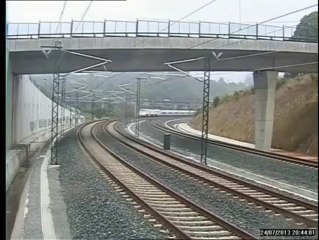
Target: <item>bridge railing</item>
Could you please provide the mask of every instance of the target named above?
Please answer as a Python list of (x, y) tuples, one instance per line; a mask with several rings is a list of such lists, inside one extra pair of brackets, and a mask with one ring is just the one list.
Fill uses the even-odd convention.
[(106, 21), (85, 21), (59, 22), (20, 23), (10, 23), (7, 25), (8, 39), (25, 38), (48, 38), (81, 37), (102, 37), (111, 36), (134, 37), (189, 37), (234, 38), (261, 39), (310, 42), (318, 42), (317, 38), (311, 37), (308, 29), (301, 29), (306, 35), (302, 37), (295, 37), (296, 26), (275, 26), (260, 24), (251, 25), (247, 24), (233, 23), (196, 22), (164, 21), (141, 20), (133, 21), (104, 20)]

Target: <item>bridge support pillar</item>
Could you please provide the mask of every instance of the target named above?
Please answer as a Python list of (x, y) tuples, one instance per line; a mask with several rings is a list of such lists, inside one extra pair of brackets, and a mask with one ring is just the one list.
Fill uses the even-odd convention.
[(276, 84), (278, 76), (278, 72), (274, 71), (258, 71), (253, 73), (254, 80), (255, 96), (255, 148), (259, 150), (268, 151), (270, 150), (272, 141), (273, 128), (274, 116), (275, 98)]

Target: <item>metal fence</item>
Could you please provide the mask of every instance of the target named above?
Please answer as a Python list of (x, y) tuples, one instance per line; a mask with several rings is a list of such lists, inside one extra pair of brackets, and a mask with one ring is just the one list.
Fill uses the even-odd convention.
[(305, 28), (303, 32), (308, 33), (302, 38), (293, 37), (297, 26), (281, 26), (261, 25), (257, 24), (253, 25), (234, 23), (193, 22), (165, 21), (152, 21), (148, 20), (126, 21), (118, 21), (106, 20), (102, 22), (90, 21), (54, 22), (24, 23), (11, 23), (7, 24), (8, 39), (25, 38), (48, 38), (81, 37), (107, 37), (111, 36), (134, 37), (201, 37), (224, 38), (238, 38), (259, 39), (300, 41), (307, 42), (318, 42), (318, 39), (313, 38)]

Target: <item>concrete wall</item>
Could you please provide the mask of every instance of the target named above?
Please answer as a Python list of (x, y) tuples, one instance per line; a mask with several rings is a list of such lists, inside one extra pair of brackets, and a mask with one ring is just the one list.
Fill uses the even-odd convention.
[[(9, 88), (9, 94), (7, 94), (7, 107), (7, 120), (10, 119), (6, 126), (7, 133), (6, 140), (7, 144), (6, 155), (6, 190), (7, 192), (16, 174), (27, 158), (51, 139), (51, 114), (52, 104), (51, 99), (46, 96), (33, 84), (28, 76), (19, 76), (12, 73), (9, 68), (9, 74), (7, 82), (7, 91)], [(65, 114), (64, 129), (68, 129), (70, 126), (70, 119), (69, 121), (70, 111), (65, 108)], [(84, 116), (78, 116), (81, 117), (80, 121), (76, 121), (73, 118), (71, 126), (72, 127), (85, 121)], [(59, 114), (61, 120), (61, 107), (59, 107)]]
[(5, 92), (6, 96), (5, 95), (6, 101), (6, 146), (6, 150), (8, 150), (12, 143), (11, 132), (12, 125), (11, 127), (12, 119), (12, 86), (13, 74), (11, 74), (11, 65), (9, 61), (8, 50), (7, 48), (6, 50), (6, 71), (5, 88), (6, 88)]
[[(12, 92), (13, 110), (12, 143), (16, 144), (20, 142), (25, 138), (37, 133), (51, 126), (51, 112), (52, 104), (51, 100), (40, 91), (30, 80), (29, 76), (19, 76), (13, 80), (13, 88)], [(67, 109), (65, 109), (65, 116), (68, 120), (70, 116), (70, 111)], [(61, 119), (61, 107), (59, 107), (59, 114)]]

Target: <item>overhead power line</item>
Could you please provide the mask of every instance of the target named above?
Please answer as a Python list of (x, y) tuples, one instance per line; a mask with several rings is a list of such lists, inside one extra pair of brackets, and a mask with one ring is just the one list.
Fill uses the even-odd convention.
[[(263, 24), (280, 18), (285, 17), (292, 14), (306, 10), (312, 8), (316, 6), (318, 6), (318, 4), (316, 4), (296, 10), (279, 16), (273, 18), (257, 23), (258, 24)], [(208, 43), (216, 41), (219, 38), (215, 38), (215, 39), (208, 40), (204, 42), (197, 44), (189, 48), (191, 49), (195, 47), (197, 47), (205, 44)], [(249, 28), (253, 26), (247, 26), (247, 27), (240, 29), (230, 33), (231, 34), (233, 34), (239, 31), (241, 31)], [(221, 46), (218, 48), (224, 47), (229, 45), (233, 45), (234, 43), (230, 44), (229, 44)], [(238, 41), (238, 43), (245, 40), (246, 39)]]
[(217, 1), (218, 0), (213, 0), (211, 1), (210, 1), (202, 6), (185, 15), (185, 16), (179, 19), (178, 21), (181, 21), (186, 18), (197, 12), (213, 3)]
[(79, 27), (81, 23), (85, 17), (85, 16), (87, 13), (89, 9), (93, 2), (94, 1), (90, 1), (90, 2), (82, 16), (80, 21), (78, 25), (77, 24), (77, 28), (75, 30), (76, 32)]
[(315, 4), (304, 8), (293, 11), (279, 16), (269, 19), (259, 23), (257, 24), (264, 24), (264, 23), (272, 21), (277, 19), (280, 18), (296, 13), (302, 11), (306, 10), (310, 8), (312, 8), (316, 6), (318, 6), (318, 4)]
[(60, 16), (58, 25), (55, 32), (57, 32), (59, 27), (60, 26), (62, 17), (66, 6), (67, 1), (64, 1), (63, 9), (62, 10)]
[(241, 0), (237, 0), (239, 1), (239, 23), (241, 23)]
[[(186, 18), (190, 16), (204, 8), (217, 1), (218, 0), (212, 0), (202, 6), (198, 8), (187, 14), (181, 18), (176, 21), (172, 22), (173, 23), (169, 22), (168, 26), (160, 30), (160, 32), (165, 30), (172, 26), (178, 22), (181, 21)], [(148, 40), (143, 40), (143, 44), (146, 41)], [(137, 43), (134, 45), (137, 46)]]

